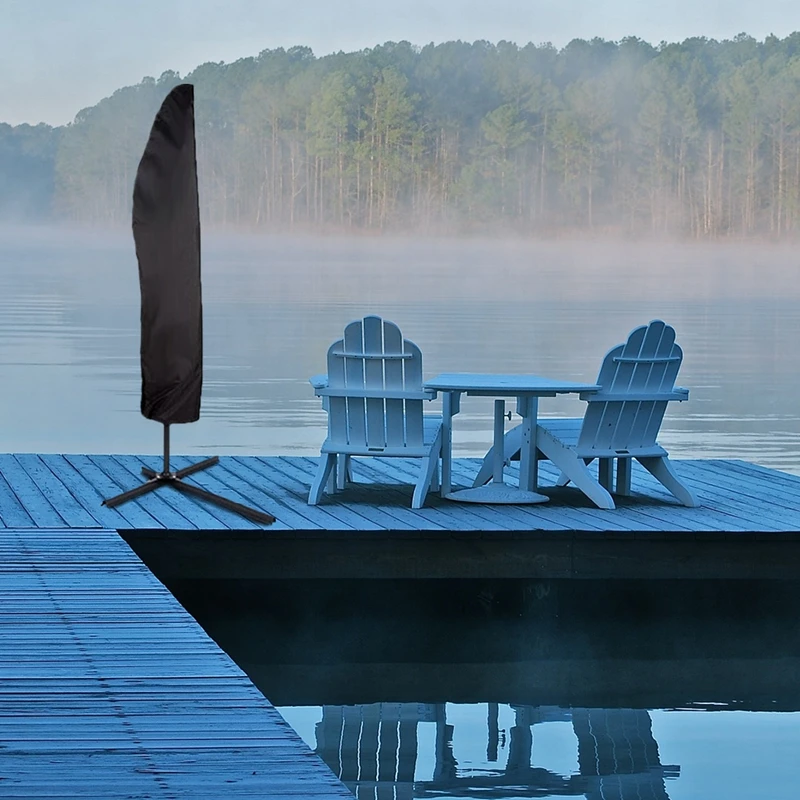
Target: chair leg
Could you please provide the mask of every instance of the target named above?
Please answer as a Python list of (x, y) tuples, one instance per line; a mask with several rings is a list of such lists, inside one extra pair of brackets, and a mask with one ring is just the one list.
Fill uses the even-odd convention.
[(341, 456), (337, 455), (333, 464), (333, 466), (325, 483), (324, 493), (330, 495), (336, 494), (338, 487), (338, 476), (340, 469)]
[(433, 482), (434, 476), (438, 471), (439, 461), (441, 457), (442, 439), (441, 429), (438, 435), (427, 458), (423, 462), (419, 478), (416, 484), (412, 500), (412, 509), (420, 509), (424, 504), (429, 489), (433, 488)]
[[(522, 441), (522, 426), (518, 425), (506, 433), (503, 441), (504, 459), (507, 464), (520, 450)], [(487, 453), (478, 474), (473, 483), (473, 487), (481, 486), (487, 483), (493, 476), (494, 446), (492, 446)]]
[[(570, 482), (570, 478), (563, 472), (561, 472), (554, 486), (562, 487), (567, 486)], [(584, 458), (584, 464), (587, 466), (595, 460), (592, 458)]]
[(653, 457), (651, 458), (641, 458), (637, 459), (648, 471), (686, 507), (697, 507), (701, 504), (676, 474), (668, 457)]
[(631, 478), (632, 458), (617, 458), (617, 465), (616, 488), (616, 494), (623, 496), (631, 496)]
[(600, 485), (610, 493), (613, 485), (613, 458), (600, 458), (598, 464), (598, 477)]
[(351, 455), (339, 454), (337, 460), (336, 468), (335, 475), (336, 473), (335, 490), (340, 491), (345, 489), (347, 482), (353, 482), (352, 466), (351, 461)]
[(539, 448), (568, 478), (571, 482), (594, 502), (599, 508), (611, 510), (615, 508), (615, 504), (611, 495), (593, 476), (582, 459), (578, 457), (574, 451), (565, 445), (546, 429), (540, 428), (537, 441)]
[(335, 466), (337, 457), (336, 453), (328, 453), (320, 456), (320, 462), (314, 479), (310, 489), (308, 500), (308, 505), (317, 505), (322, 497), (323, 490)]

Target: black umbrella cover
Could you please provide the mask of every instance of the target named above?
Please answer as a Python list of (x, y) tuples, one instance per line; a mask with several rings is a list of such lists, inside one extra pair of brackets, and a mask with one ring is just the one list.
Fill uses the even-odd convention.
[(199, 418), (202, 386), (202, 319), (199, 204), (197, 182), (193, 85), (183, 84), (173, 89), (164, 101), (156, 117), (136, 175), (133, 196), (133, 234), (138, 262), (141, 294), (141, 361), (142, 383), (141, 412), (143, 416), (166, 424), (194, 422)]

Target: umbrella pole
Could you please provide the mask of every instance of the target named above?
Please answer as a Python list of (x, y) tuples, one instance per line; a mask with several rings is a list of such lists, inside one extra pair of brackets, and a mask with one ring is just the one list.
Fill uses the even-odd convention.
[(170, 457), (170, 446), (169, 423), (163, 423), (163, 468), (162, 475), (170, 475), (169, 463)]

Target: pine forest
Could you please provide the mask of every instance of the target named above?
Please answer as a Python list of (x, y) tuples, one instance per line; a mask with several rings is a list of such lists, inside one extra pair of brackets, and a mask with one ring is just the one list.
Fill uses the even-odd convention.
[(182, 78), (174, 71), (119, 90), (62, 127), (0, 124), (0, 218), (108, 225), (129, 225), (133, 179), (154, 115), (169, 89), (183, 81), (195, 84), (200, 198), (205, 225), (267, 231), (416, 232), (433, 235), (496, 232), (533, 236), (602, 233), (702, 238), (792, 235), (800, 229), (800, 32), (785, 38), (760, 41), (744, 34), (722, 42), (701, 38), (654, 46), (638, 39), (573, 41), (560, 50), (548, 45), (456, 41), (426, 46), (390, 42), (364, 51), (317, 57), (306, 47), (272, 50), (228, 64), (204, 63)]

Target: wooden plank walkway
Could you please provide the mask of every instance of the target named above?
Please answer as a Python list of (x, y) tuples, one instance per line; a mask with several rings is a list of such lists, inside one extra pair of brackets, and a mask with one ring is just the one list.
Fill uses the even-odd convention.
[(0, 798), (103, 798), (353, 798), (240, 670), (199, 627), (113, 530), (1, 530), (0, 537)]
[[(197, 485), (236, 501), (268, 511), (278, 519), (269, 531), (490, 531), (781, 532), (800, 533), (800, 477), (740, 461), (700, 460), (675, 461), (677, 471), (702, 500), (700, 509), (683, 508), (638, 464), (633, 465), (633, 497), (620, 500), (615, 511), (597, 510), (577, 489), (547, 489), (551, 502), (532, 506), (485, 506), (445, 501), (431, 494), (422, 510), (410, 509), (412, 486), (419, 463), (404, 459), (365, 459), (355, 461), (356, 485), (317, 506), (308, 506), (306, 500), (317, 459), (296, 457), (222, 456), (218, 465), (190, 477)], [(166, 487), (111, 509), (100, 505), (103, 499), (140, 484), (142, 464), (160, 470), (160, 456), (100, 455), (0, 454), (0, 526), (20, 528), (54, 527), (159, 530), (243, 530), (263, 528), (235, 514)], [(478, 467), (479, 459), (455, 459), (454, 478), (455, 488), (468, 486)], [(553, 485), (556, 475), (551, 463), (543, 462), (540, 469), (542, 485)], [(201, 458), (178, 456), (172, 459), (173, 468), (185, 467)], [(509, 482), (515, 483), (518, 466), (511, 466)]]

